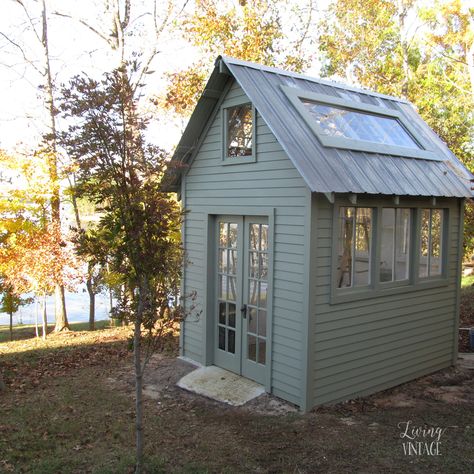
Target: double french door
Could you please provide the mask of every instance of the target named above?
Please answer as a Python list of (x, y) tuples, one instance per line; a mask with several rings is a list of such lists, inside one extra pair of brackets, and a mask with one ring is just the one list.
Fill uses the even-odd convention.
[(216, 221), (216, 253), (215, 284), (214, 359), (215, 364), (261, 383), (265, 382), (265, 369), (267, 362), (267, 332), (269, 245), (269, 228), (267, 219), (262, 217), (249, 217), (219, 216)]

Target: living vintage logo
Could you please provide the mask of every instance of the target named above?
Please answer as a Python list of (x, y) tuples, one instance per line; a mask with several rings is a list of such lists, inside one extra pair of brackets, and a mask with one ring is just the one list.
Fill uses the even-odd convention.
[(424, 426), (415, 426), (411, 420), (405, 422), (401, 422), (396, 426), (401, 430), (400, 435), (404, 454), (410, 456), (420, 456), (424, 455), (431, 456), (440, 456), (441, 439), (447, 428)]

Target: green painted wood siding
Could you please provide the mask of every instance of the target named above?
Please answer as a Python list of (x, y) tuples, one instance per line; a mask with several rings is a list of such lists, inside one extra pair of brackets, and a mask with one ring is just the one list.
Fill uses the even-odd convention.
[[(460, 213), (457, 199), (438, 200), (437, 207), (449, 208), (448, 264), (447, 268), (448, 284), (435, 288), (427, 288), (399, 294), (394, 294), (344, 303), (331, 304), (332, 243), (333, 239), (333, 207), (323, 195), (313, 195), (313, 213), (317, 216), (313, 227), (311, 269), (314, 275), (311, 293), (310, 396), (312, 406), (356, 397), (394, 386), (414, 378), (451, 365), (455, 350), (454, 335), (456, 320), (456, 299)], [(373, 201), (374, 205), (385, 203), (388, 207), (393, 206), (393, 200)], [(416, 207), (402, 197), (402, 207)]]
[[(206, 265), (204, 259), (205, 241), (206, 213), (211, 209), (213, 214), (220, 214), (222, 209), (232, 209), (234, 215), (244, 215), (243, 208), (252, 208), (258, 206), (275, 209), (274, 249), (273, 336), (271, 385), (274, 394), (297, 404), (301, 402), (302, 382), (302, 338), (308, 334), (303, 328), (303, 314), (305, 283), (305, 236), (306, 214), (309, 208), (310, 194), (303, 180), (257, 111), (256, 118), (257, 132), (256, 143), (257, 161), (253, 163), (222, 165), (221, 114), (217, 114), (185, 178), (184, 199), (189, 212), (186, 217), (184, 241), (191, 264), (185, 270), (184, 292), (196, 290), (198, 296), (197, 303), (202, 308)], [(184, 323), (183, 355), (199, 362), (204, 362), (204, 349), (203, 344), (204, 316), (199, 321), (191, 320)], [(249, 101), (240, 87), (234, 83), (223, 102), (224, 107), (240, 99), (244, 102)]]

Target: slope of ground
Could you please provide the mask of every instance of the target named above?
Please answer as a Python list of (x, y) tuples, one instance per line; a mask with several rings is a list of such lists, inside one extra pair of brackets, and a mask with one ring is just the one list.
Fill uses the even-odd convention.
[[(149, 368), (145, 389), (145, 399), (147, 472), (168, 472), (355, 473), (406, 472), (455, 473), (472, 472), (474, 438), (474, 370), (450, 369), (374, 396), (330, 407), (320, 408), (309, 414), (299, 414), (293, 407), (266, 395), (243, 407), (230, 407), (178, 389), (174, 382), (194, 367), (173, 357), (173, 344), (169, 343), (169, 353), (154, 358)], [(134, 418), (132, 361), (129, 349), (130, 328), (112, 328), (89, 332), (72, 332), (48, 336), (48, 341), (26, 340), (0, 344), (0, 362), (8, 390), (0, 394), (0, 472), (57, 473), (133, 473)], [(434, 427), (444, 430), (439, 445), (440, 456), (405, 456), (401, 435), (407, 422), (414, 427)], [(419, 437), (416, 441), (432, 441)]]

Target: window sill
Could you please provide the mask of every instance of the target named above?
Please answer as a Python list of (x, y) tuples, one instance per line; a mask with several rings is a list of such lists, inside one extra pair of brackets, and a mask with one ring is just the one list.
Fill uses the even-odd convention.
[(427, 279), (421, 280), (416, 284), (411, 284), (407, 282), (404, 285), (399, 283), (394, 285), (381, 284), (377, 289), (365, 287), (357, 289), (339, 289), (331, 291), (330, 304), (332, 305), (356, 301), (380, 298), (387, 296), (410, 293), (434, 288), (445, 287), (449, 285), (449, 282), (447, 278), (440, 278), (436, 279)]
[(256, 158), (255, 154), (249, 156), (233, 157), (227, 157), (223, 158), (222, 163), (222, 165), (232, 165), (250, 163), (256, 162)]

